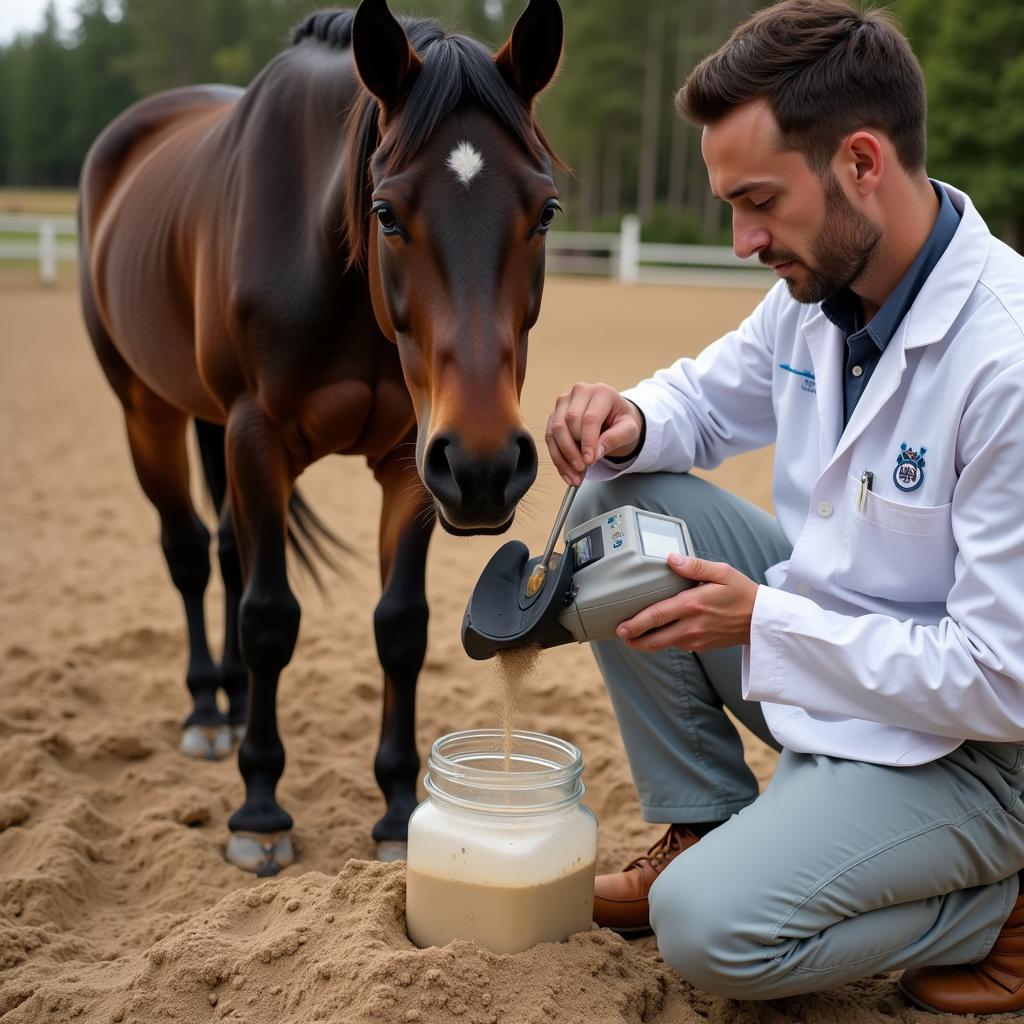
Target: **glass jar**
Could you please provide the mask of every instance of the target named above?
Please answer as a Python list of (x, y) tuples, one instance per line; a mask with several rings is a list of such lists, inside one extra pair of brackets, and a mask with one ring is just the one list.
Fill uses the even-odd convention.
[(519, 952), (540, 942), (561, 941), (574, 932), (591, 928), (597, 835), (596, 818), (581, 802), (584, 793), (582, 753), (571, 743), (543, 734), (514, 730), (507, 770), (503, 751), (504, 731), (495, 729), (457, 732), (436, 740), (432, 748), (424, 783), (429, 795), (415, 810), (409, 822), (406, 915), (409, 938), (419, 947), (442, 945), (454, 939), (475, 940), (497, 954)]

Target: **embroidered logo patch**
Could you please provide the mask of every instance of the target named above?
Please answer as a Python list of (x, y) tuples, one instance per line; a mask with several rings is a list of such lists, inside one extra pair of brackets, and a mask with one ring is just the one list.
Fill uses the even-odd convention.
[(780, 368), (797, 376), (802, 378), (801, 385), (803, 391), (814, 394), (816, 393), (815, 374), (809, 370), (803, 370), (797, 369), (787, 364), (778, 364)]
[(918, 451), (910, 448), (904, 441), (901, 445), (893, 475), (893, 482), (900, 491), (907, 492), (915, 490), (923, 484), (925, 462), (924, 455), (927, 450), (923, 445)]

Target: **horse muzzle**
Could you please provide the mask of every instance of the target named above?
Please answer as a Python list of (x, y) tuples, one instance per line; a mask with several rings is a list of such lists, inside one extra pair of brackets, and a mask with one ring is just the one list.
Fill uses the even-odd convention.
[(422, 478), (438, 504), (442, 526), (450, 532), (463, 535), (504, 532), (511, 524), (517, 504), (535, 480), (537, 471), (537, 451), (531, 436), (526, 431), (513, 431), (502, 450), (485, 455), (469, 454), (456, 433), (443, 431), (436, 434), (428, 444), (423, 462)]

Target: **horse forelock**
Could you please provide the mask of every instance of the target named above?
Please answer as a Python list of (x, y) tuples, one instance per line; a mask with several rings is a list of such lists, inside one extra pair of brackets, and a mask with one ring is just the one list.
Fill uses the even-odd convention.
[(347, 174), (346, 233), (349, 266), (365, 264), (371, 220), (368, 216), (372, 188), (369, 161), (379, 151), (386, 175), (397, 173), (414, 159), (443, 120), (460, 107), (475, 107), (483, 110), (503, 125), (530, 158), (546, 166), (559, 161), (530, 112), (499, 71), (489, 51), (480, 43), (466, 36), (444, 34), (435, 23), (400, 19), (422, 62), (421, 70), (382, 147), (378, 126), (379, 107), (376, 99), (363, 89), (352, 105), (348, 125), (350, 166)]

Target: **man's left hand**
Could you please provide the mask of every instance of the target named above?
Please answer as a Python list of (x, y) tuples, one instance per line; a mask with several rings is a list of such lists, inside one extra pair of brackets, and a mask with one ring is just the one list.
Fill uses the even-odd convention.
[(655, 651), (671, 647), (692, 651), (716, 650), (750, 642), (750, 626), (758, 584), (728, 564), (671, 554), (668, 559), (669, 567), (680, 576), (703, 584), (652, 605), (618, 626), (617, 634), (632, 650)]

